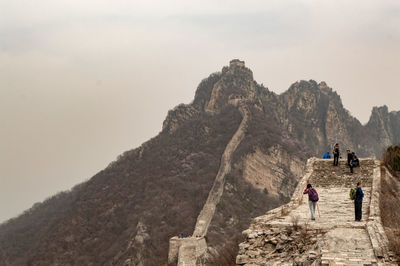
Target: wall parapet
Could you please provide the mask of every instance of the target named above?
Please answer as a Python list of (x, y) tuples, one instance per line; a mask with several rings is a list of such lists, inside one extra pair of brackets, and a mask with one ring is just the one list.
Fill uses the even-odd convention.
[[(204, 237), (190, 237), (186, 238), (172, 237), (169, 242), (168, 264), (172, 264), (180, 266), (193, 266), (197, 265), (196, 261), (201, 259), (207, 252), (207, 245), (206, 241)], [(188, 255), (193, 256), (193, 258), (187, 258)]]
[(380, 262), (390, 261), (393, 255), (389, 248), (389, 242), (382, 223), (379, 202), (380, 202), (381, 184), (381, 180), (385, 177), (381, 174), (383, 172), (387, 175), (392, 178), (390, 171), (388, 170), (386, 166), (381, 166), (381, 169), (374, 169), (373, 188), (371, 194), (371, 199), (369, 211), (370, 212), (367, 223), (367, 228), (375, 254)]

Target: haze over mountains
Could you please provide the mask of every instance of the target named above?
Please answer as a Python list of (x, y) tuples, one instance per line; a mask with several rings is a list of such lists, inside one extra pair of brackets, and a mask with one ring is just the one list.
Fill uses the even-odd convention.
[(209, 228), (208, 243), (217, 251), (236, 238), (244, 228), (248, 227), (250, 220), (283, 203), (287, 202), (303, 172), (306, 159), (311, 156), (320, 156), (325, 152), (331, 150), (334, 143), (340, 142), (342, 149), (349, 148), (357, 152), (360, 157), (374, 156), (379, 157), (386, 146), (400, 142), (400, 112), (389, 112), (386, 106), (374, 108), (368, 123), (364, 126), (344, 108), (340, 96), (324, 82), (300, 81), (292, 84), (286, 92), (278, 95), (254, 80), (252, 72), (239, 60), (232, 60), (229, 65), (200, 82), (192, 103), (180, 105), (168, 112), (161, 133), (138, 148), (125, 152), (114, 162), (87, 181), (77, 186), (69, 192), (60, 193), (40, 204), (36, 204), (22, 215), (0, 226), (0, 264), (12, 265), (31, 264), (59, 264), (86, 265), (90, 264), (123, 265), (128, 261), (131, 265), (161, 265), (166, 264), (169, 238), (180, 233), (191, 233), (218, 171), (221, 155), (241, 122), (242, 116), (236, 104), (238, 100), (245, 99), (245, 106), (249, 112), (245, 136), (233, 154), (232, 168), (227, 177), (222, 197)]
[(232, 0), (228, 6), (224, 1), (203, 0), (199, 1), (119, 0), (57, 1), (43, 0), (38, 3), (24, 0), (19, 1), (0, 1), (0, 120), (3, 126), (0, 132), (0, 222), (15, 216), (39, 201), (43, 200), (57, 191), (68, 189), (92, 176), (117, 157), (120, 152), (137, 146), (159, 132), (167, 111), (180, 103), (189, 103), (199, 81), (237, 56), (244, 58), (253, 71), (256, 80), (265, 84), (273, 91), (280, 94), (295, 81), (305, 79), (324, 80), (340, 94), (346, 108), (364, 124), (368, 121), (372, 106), (387, 104), (390, 110), (400, 110), (398, 83), (400, 52), (399, 1), (352, 1), (338, 0), (334, 2), (301, 0), (284, 1), (246, 1)]

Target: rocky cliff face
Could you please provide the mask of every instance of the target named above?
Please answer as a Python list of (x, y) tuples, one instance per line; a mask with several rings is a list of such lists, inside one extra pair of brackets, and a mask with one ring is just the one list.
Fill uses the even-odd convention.
[(246, 123), (241, 141), (229, 156), (230, 170), (224, 177), (223, 190), (208, 228), (207, 241), (211, 252), (221, 252), (225, 243), (232, 241), (249, 225), (251, 219), (288, 201), (299, 179), (303, 174), (306, 157), (317, 156), (332, 149), (332, 145), (337, 142), (356, 151), (361, 156), (379, 156), (385, 145), (400, 141), (400, 113), (389, 112), (384, 107), (374, 109), (369, 123), (365, 127), (344, 108), (338, 95), (323, 82), (307, 81), (296, 82), (285, 93), (278, 95), (254, 81), (251, 70), (246, 67), (243, 61), (234, 60), (220, 72), (212, 74), (198, 85), (193, 103), (179, 106), (169, 112), (159, 135), (136, 149), (124, 153), (114, 162), (89, 180), (70, 191), (55, 196), (27, 211), (23, 215), (0, 225), (0, 265), (44, 264), (164, 265), (167, 260), (169, 238), (180, 233), (191, 234), (196, 224), (196, 220), (206, 201), (220, 168), (221, 158), (243, 119), (243, 110), (246, 109)]
[(400, 143), (400, 112), (389, 112), (387, 106), (383, 106), (381, 107), (374, 107), (369, 121), (366, 126), (366, 130), (376, 142), (373, 148), (376, 154), (381, 155), (384, 148), (393, 144)]
[[(244, 165), (243, 168), (243, 178), (254, 187), (267, 194), (277, 196), (281, 195), (285, 197), (290, 197), (293, 188), (295, 183), (296, 177), (302, 175), (304, 169), (303, 165), (304, 165), (303, 161), (296, 156), (293, 156), (285, 150), (279, 145), (275, 145), (269, 149), (267, 153), (263, 153), (259, 148), (253, 153), (248, 154), (243, 160)], [(292, 173), (294, 178), (285, 183), (288, 176), (288, 172)]]
[(343, 106), (339, 95), (327, 86), (325, 82), (318, 83), (312, 81), (302, 81), (294, 83), (287, 92), (283, 93), (280, 98), (287, 110), (286, 114), (288, 118), (287, 130), (294, 135), (295, 139), (300, 139), (304, 144), (312, 149), (314, 155), (318, 155), (331, 150), (335, 143), (340, 143), (341, 147), (357, 151), (359, 155), (366, 156), (374, 156), (375, 152), (371, 146), (373, 142), (372, 138), (365, 132), (365, 129), (357, 119), (351, 116)]

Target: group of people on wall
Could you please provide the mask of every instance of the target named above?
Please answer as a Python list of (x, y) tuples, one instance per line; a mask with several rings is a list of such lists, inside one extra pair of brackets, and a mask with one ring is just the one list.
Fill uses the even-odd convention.
[[(350, 191), (350, 199), (354, 201), (355, 221), (361, 221), (362, 217), (362, 205), (364, 194), (362, 190), (362, 186), (361, 182), (357, 182), (356, 188), (352, 188)], [(308, 184), (303, 193), (308, 195), (310, 212), (311, 212), (311, 220), (315, 220), (315, 210), (318, 209), (318, 205), (319, 197), (317, 191), (313, 188), (311, 184)], [(347, 165), (350, 169), (350, 173), (354, 173), (353, 167), (360, 167), (360, 162), (358, 158), (355, 153), (350, 151), (350, 149), (347, 149)], [(339, 166), (339, 159), (341, 158), (340, 153), (340, 148), (338, 143), (336, 143), (333, 150), (333, 166)], [(332, 155), (328, 152), (323, 155), (323, 159), (332, 159)]]
[[(356, 188), (352, 188), (350, 191), (350, 199), (354, 201), (355, 219), (355, 221), (361, 221), (362, 217), (362, 205), (364, 194), (362, 190), (362, 186), (361, 182), (358, 182)], [(308, 196), (309, 201), (308, 201), (311, 214), (311, 220), (315, 220), (315, 210), (319, 208), (318, 207), (317, 202), (319, 201), (319, 197), (317, 192), (315, 188), (313, 188), (311, 184), (307, 184), (307, 186), (303, 193), (303, 194), (307, 194)]]
[[(354, 172), (353, 168), (356, 167), (360, 166), (360, 163), (358, 158), (355, 152), (351, 152), (350, 149), (348, 149), (346, 150), (347, 154), (347, 165), (349, 166), (350, 170), (351, 173), (355, 173)], [(340, 148), (338, 143), (336, 143), (333, 150), (333, 155), (334, 159), (333, 164), (334, 166), (338, 166), (339, 164), (339, 158), (341, 158), (340, 153)], [(323, 156), (323, 159), (331, 159), (331, 157), (330, 152), (326, 152)]]

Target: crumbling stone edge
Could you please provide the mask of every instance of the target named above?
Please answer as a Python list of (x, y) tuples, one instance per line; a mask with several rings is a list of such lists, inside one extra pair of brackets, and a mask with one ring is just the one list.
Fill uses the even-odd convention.
[(388, 263), (392, 261), (393, 255), (389, 249), (389, 242), (383, 227), (380, 214), (380, 207), (379, 207), (381, 187), (381, 181), (383, 177), (381, 174), (381, 170), (385, 170), (386, 174), (390, 175), (390, 173), (386, 167), (380, 165), (380, 161), (376, 160), (375, 162), (377, 166), (374, 170), (373, 177), (373, 181), (371, 193), (371, 199), (368, 220), (366, 224), (366, 228), (371, 241), (372, 246), (376, 257), (380, 263)]

